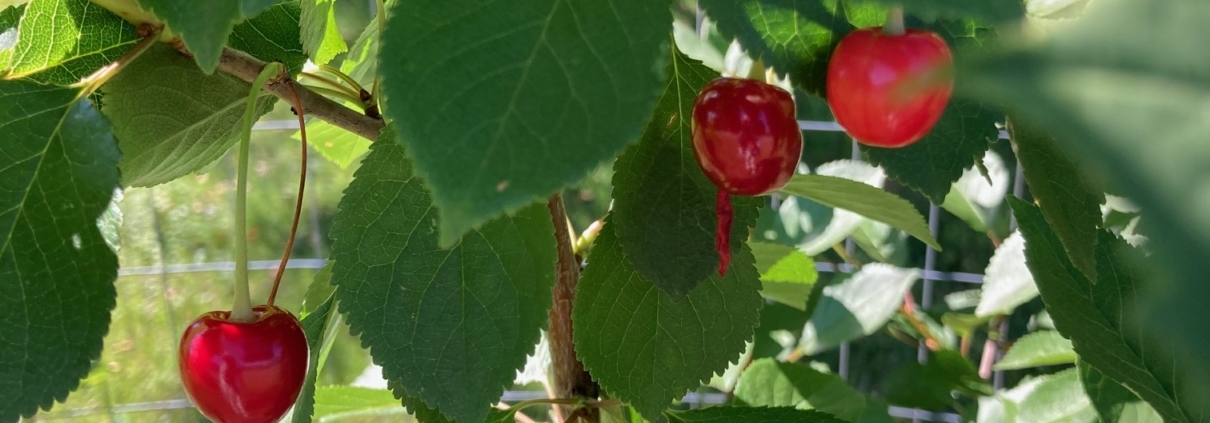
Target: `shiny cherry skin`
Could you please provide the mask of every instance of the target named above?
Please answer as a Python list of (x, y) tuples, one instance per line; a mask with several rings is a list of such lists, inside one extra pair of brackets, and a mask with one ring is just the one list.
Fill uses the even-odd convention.
[[(909, 28), (902, 35), (889, 35), (876, 27), (853, 31), (843, 38), (834, 51), (829, 64), (826, 86), (827, 100), (838, 123), (858, 142), (873, 146), (894, 148), (908, 146), (926, 136), (940, 118), (952, 93), (952, 79), (937, 81), (930, 78), (930, 74), (952, 66), (952, 56), (949, 48), (941, 37), (930, 31)], [(913, 94), (900, 94), (913, 81), (924, 84)]]
[(308, 366), (309, 354), (305, 335), (298, 320), (289, 312), (274, 306), (256, 306), (254, 310), (256, 320), (249, 322), (230, 321), (230, 311), (215, 311), (201, 315), (185, 331), (179, 346), (179, 369), (183, 385), (188, 396), (201, 413), (216, 423), (276, 423), (293, 405), (303, 385)]
[(800, 157), (802, 146), (801, 133), (795, 117), (795, 104), (790, 94), (781, 88), (754, 80), (723, 77), (708, 83), (700, 92), (693, 107), (692, 134), (695, 156), (699, 165), (712, 182), (730, 194), (751, 196), (764, 194), (783, 188), (793, 174)]

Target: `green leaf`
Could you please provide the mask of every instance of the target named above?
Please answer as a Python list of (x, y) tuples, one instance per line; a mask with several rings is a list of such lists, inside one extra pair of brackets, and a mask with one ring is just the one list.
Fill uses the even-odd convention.
[(985, 232), (993, 227), (994, 221), (998, 216), (997, 210), (1002, 205), (1009, 186), (1009, 172), (1000, 156), (989, 149), (982, 159), (983, 168), (989, 173), (986, 177), (975, 167), (967, 168), (959, 179), (952, 186), (944, 201), (940, 206), (966, 222), (977, 232)]
[(428, 1), (401, 1), (394, 6), (383, 39), (383, 50), (393, 52), (380, 58), (387, 115), (398, 121), (400, 134), (416, 164), (417, 172), (431, 189), (441, 216), (441, 245), (450, 245), (467, 231), (504, 212), (514, 211), (577, 181), (639, 137), (663, 88), (671, 21), (668, 3), (645, 0), (566, 2), (551, 0), (508, 0), (486, 3), (475, 0)]
[(298, 3), (286, 1), (272, 5), (254, 17), (235, 26), (232, 31), (228, 42), (231, 47), (248, 53), (263, 60), (278, 61), (284, 64), (291, 75), (298, 75), (308, 58), (298, 40), (300, 31), (299, 25), (300, 11)]
[[(783, 358), (789, 355), (797, 345), (806, 323), (811, 315), (811, 307), (808, 303), (808, 310), (804, 311), (796, 309), (778, 302), (774, 302), (762, 308), (760, 314), (760, 322), (753, 341), (753, 358), (776, 357)], [(812, 294), (817, 292), (822, 295), (823, 282), (815, 284)]]
[[(641, 276), (675, 299), (680, 299), (710, 275), (717, 272), (719, 256), (715, 248), (716, 199), (719, 188), (708, 179), (698, 165), (694, 155), (691, 126), (692, 111), (697, 94), (704, 85), (719, 76), (715, 72), (681, 54), (673, 47), (667, 70), (670, 79), (638, 144), (627, 148), (614, 164), (612, 221), (623, 253)], [(761, 198), (731, 196), (737, 222), (754, 220)], [(732, 236), (743, 240), (748, 234), (746, 225), (733, 225)], [(731, 251), (738, 250), (738, 244), (732, 244)]]
[(349, 50), (337, 26), (335, 8), (335, 0), (301, 0), (302, 20), (301, 42), (313, 62), (317, 64), (325, 64), (332, 60), (335, 56)]
[(1017, 307), (1037, 297), (1038, 291), (1034, 278), (1026, 264), (1024, 249), (1025, 245), (1024, 239), (1019, 232), (1015, 232), (1002, 241), (990, 260), (985, 272), (984, 283), (981, 287), (982, 291), (975, 313), (978, 316), (984, 317), (998, 315), (1009, 315)]
[(10, 67), (10, 60), (15, 46), (18, 40), (18, 29), (20, 21), (27, 7), (27, 4), (18, 4), (18, 5), (7, 7), (0, 11), (0, 74), (7, 72)]
[(1169, 345), (1152, 342), (1127, 319), (1137, 303), (1134, 270), (1127, 267), (1123, 255), (1128, 247), (1123, 241), (1106, 232), (1099, 233), (1096, 255), (1098, 283), (1092, 284), (1068, 259), (1056, 234), (1047, 224), (1038, 208), (1014, 197), (1008, 200), (1017, 218), (1026, 241), (1025, 255), (1039, 290), (1057, 329), (1071, 340), (1080, 358), (1148, 401), (1167, 422), (1197, 422), (1207, 411), (1207, 404), (1196, 395), (1196, 380), (1190, 372), (1177, 370), (1176, 351)]
[(119, 251), (121, 246), (120, 237), (120, 230), (123, 224), (124, 216), (120, 206), (123, 196), (123, 191), (116, 189), (106, 209), (97, 220), (97, 226), (110, 249), (115, 252)]
[(895, 313), (902, 303), (904, 294), (920, 276), (919, 270), (899, 268), (885, 264), (873, 263), (865, 265), (859, 272), (850, 275), (840, 283), (828, 286), (823, 290), (824, 296), (820, 301), (804, 330), (800, 343), (806, 355), (812, 355), (835, 347), (847, 341), (871, 334), (880, 329)]
[[(672, 400), (699, 386), (713, 374), (725, 370), (729, 361), (736, 359), (757, 326), (762, 300), (758, 292), (760, 285), (748, 247), (742, 247), (734, 256), (731, 268), (724, 279), (714, 273), (683, 298), (674, 300), (636, 272), (619, 245), (611, 216), (597, 237), (579, 284), (573, 311), (574, 333), (593, 335), (577, 338), (577, 355), (594, 379), (611, 395), (627, 402), (646, 417), (655, 421)], [(745, 226), (744, 222), (736, 221), (737, 226)]]
[(774, 69), (780, 75), (788, 75), (794, 85), (811, 94), (824, 97), (827, 66), (832, 52), (843, 36), (858, 28), (881, 25), (885, 18), (886, 10), (880, 6), (850, 2), (810, 0), (701, 0), (699, 4), (710, 18), (714, 20), (724, 36), (736, 38), (751, 58), (762, 60), (765, 65)]
[(325, 265), (314, 277), (305, 294), (300, 310), (300, 316), (305, 319), (307, 315), (313, 312), (326, 303), (336, 288), (331, 284), (332, 270), (334, 265), (334, 261), (328, 261)]
[(171, 31), (179, 36), (195, 59), (197, 64), (206, 75), (213, 74), (218, 65), (220, 55), (236, 22), (242, 15), (240, 2), (236, 0), (215, 0), (202, 2), (170, 0), (137, 0), (143, 9), (152, 13), (167, 25)]
[(844, 178), (820, 175), (794, 175), (790, 182), (783, 188), (782, 192), (810, 199), (816, 202), (832, 207), (844, 209), (902, 230), (936, 249), (941, 250), (940, 246), (930, 233), (923, 217), (909, 202), (884, 190)]
[(932, 351), (925, 364), (910, 362), (902, 365), (887, 379), (886, 398), (889, 404), (932, 410), (944, 409), (955, 402), (951, 392), (956, 391), (968, 396), (987, 395), (993, 394), (991, 386), (979, 376), (978, 371), (973, 364), (956, 351), (948, 350)]
[[(301, 324), (307, 339), (309, 354), (309, 362), (307, 374), (302, 390), (295, 402), (292, 423), (311, 423), (315, 405), (316, 385), (326, 333), (335, 307), (334, 297), (329, 294), (328, 298), (302, 319)], [(326, 276), (330, 277), (330, 273)]]
[(1077, 356), (1070, 341), (1062, 337), (1058, 332), (1046, 330), (1028, 334), (1015, 341), (1012, 347), (994, 367), (995, 370), (1012, 370), (1043, 366), (1075, 363)]
[(931, 21), (942, 18), (958, 19), (973, 18), (986, 22), (1009, 24), (1024, 18), (1025, 14), (1025, 6), (1023, 0), (983, 0), (979, 1), (959, 0), (873, 0), (886, 6), (902, 6), (907, 13), (927, 21)]
[[(761, 211), (756, 230), (761, 238), (789, 245), (797, 245), (798, 249), (808, 256), (813, 256), (829, 250), (859, 229), (867, 219), (851, 211), (831, 207), (802, 197), (792, 196), (784, 196), (776, 212), (771, 209)], [(881, 170), (864, 162), (848, 160), (835, 160), (820, 165), (814, 169), (814, 174), (843, 178), (863, 183), (880, 189), (887, 178)]]
[(757, 407), (740, 407), (718, 406), (704, 409), (681, 411), (669, 410), (663, 413), (672, 422), (697, 423), (729, 423), (733, 422), (756, 423), (844, 423), (844, 421), (822, 412), (810, 410), (800, 410), (790, 407), (773, 407), (769, 408)]
[[(820, 372), (810, 367), (797, 364), (780, 362), (773, 359), (760, 359), (751, 363), (741, 378), (735, 393), (735, 399), (747, 406), (770, 407), (794, 407), (800, 409), (815, 409), (849, 422), (858, 422), (872, 405), (863, 394), (848, 386), (837, 376)], [(891, 419), (884, 406), (879, 410), (870, 410), (887, 420)]]
[(1153, 408), (1135, 394), (1120, 384), (1108, 378), (1101, 372), (1084, 362), (1078, 362), (1079, 377), (1085, 390), (1102, 422), (1107, 423), (1162, 423), (1163, 421)]
[(1200, 41), (1210, 14), (1210, 2), (1177, 2), (1162, 8), (1127, 0), (1100, 0), (1089, 3), (1083, 17), (1043, 43), (1032, 43), (972, 61), (956, 70), (968, 83), (961, 86), (966, 95), (1006, 105), (1022, 123), (1034, 125), (1059, 139), (1068, 154), (1146, 211), (1151, 239), (1147, 246), (1158, 271), (1148, 285), (1163, 289), (1143, 290), (1140, 312), (1143, 328), (1178, 349), (1191, 352), (1186, 364), (1204, 377), (1210, 374), (1210, 363), (1192, 352), (1210, 350), (1210, 335), (1204, 324), (1210, 317), (1204, 298), (1210, 298), (1210, 284), (1204, 283), (1210, 267), (1210, 219), (1205, 219), (1210, 197), (1210, 180), (1204, 170), (1210, 158), (1203, 134), (1210, 130), (1204, 111), (1210, 92), (1210, 61), (1204, 60), (1205, 46)]
[(762, 287), (761, 294), (766, 298), (782, 303), (800, 310), (804, 310), (813, 287), (819, 276), (812, 259), (795, 248), (779, 244), (763, 242), (748, 242), (755, 258), (756, 268), (760, 276)]
[(1076, 369), (1068, 369), (1059, 373), (1042, 376), (1025, 397), (1018, 402), (1017, 420), (1021, 422), (1056, 423), (1064, 423), (1097, 422), (1097, 416), (1088, 397), (1083, 391)]
[(971, 167), (982, 157), (999, 133), (995, 125), (998, 116), (974, 103), (956, 98), (952, 100), (933, 130), (918, 142), (907, 147), (890, 149), (861, 145), (861, 151), (870, 162), (883, 168), (890, 177), (919, 192), (938, 204), (944, 203), (953, 183), (961, 177), (965, 169)]
[(1105, 202), (1105, 196), (1066, 153), (1061, 149), (1057, 140), (1048, 134), (1021, 122), (1011, 121), (1008, 126), (1013, 145), (1031, 194), (1048, 223), (1062, 242), (1064, 249), (1073, 263), (1094, 283), (1097, 279), (1094, 253), (1098, 230), (1102, 217), (1100, 205)]
[[(221, 74), (206, 76), (170, 46), (163, 44), (152, 47), (102, 87), (105, 97), (104, 114), (114, 122), (114, 132), (124, 153), (121, 165), (124, 186), (151, 186), (160, 184), (197, 171), (225, 154), (238, 139), (238, 127), (251, 85), (230, 75)], [(258, 115), (269, 111), (275, 99), (272, 95), (265, 95), (259, 100)]]
[(361, 33), (341, 63), (340, 70), (347, 75), (351, 77), (364, 87), (369, 90), (377, 72), (379, 57), (379, 28), (377, 24), (369, 24)]
[[(308, 124), (308, 143), (326, 159), (345, 169), (362, 156), (369, 150), (371, 141), (349, 131), (321, 120), (313, 119)], [(340, 70), (355, 80), (367, 90), (371, 90), (377, 70), (378, 54), (378, 25), (368, 25), (341, 63)], [(344, 107), (360, 111), (363, 106), (344, 101)], [(293, 139), (301, 139), (300, 134), (296, 132)]]
[(25, 81), (0, 81), (0, 179), (0, 276), (0, 362), (0, 421), (13, 422), (65, 399), (99, 357), (115, 303), (118, 261), (97, 227), (98, 218), (104, 213), (118, 185), (117, 163), (120, 154), (109, 124), (86, 99), (78, 99), (79, 89), (46, 86)]
[(28, 4), (18, 32), (18, 39), (11, 56), (11, 77), (26, 77), (40, 82), (59, 85), (74, 84), (103, 66), (115, 60), (139, 40), (135, 27), (116, 15), (88, 0), (35, 0)]
[(316, 389), (315, 394), (314, 417), (318, 420), (335, 420), (342, 417), (393, 415), (404, 414), (405, 411), (393, 394), (388, 390), (343, 386), (324, 386)]
[(437, 247), (437, 211), (421, 180), (415, 174), (392, 125), (374, 144), (346, 191), (332, 227), (334, 264), (332, 282), (337, 288), (336, 296), (354, 334), (358, 334), (398, 397), (408, 393), (456, 421), (482, 421), (533, 349), (545, 321), (554, 279), (555, 243), (550, 219), (543, 204), (528, 207), (511, 216), (502, 216), (467, 234), (449, 250)]

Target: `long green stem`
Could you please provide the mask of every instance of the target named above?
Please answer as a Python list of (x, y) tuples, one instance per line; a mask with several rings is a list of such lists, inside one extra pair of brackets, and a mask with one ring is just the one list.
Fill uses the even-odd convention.
[(236, 191), (236, 243), (235, 300), (230, 317), (231, 321), (246, 322), (255, 320), (250, 299), (248, 279), (247, 224), (246, 214), (248, 170), (251, 130), (256, 118), (256, 106), (261, 90), (269, 79), (279, 77), (283, 71), (282, 64), (270, 61), (261, 71), (253, 82), (243, 117), (239, 150)]
[(326, 96), (339, 100), (357, 104), (362, 104), (362, 101), (357, 96), (353, 96), (344, 90), (335, 90), (317, 86), (305, 85), (307, 89)]
[(332, 89), (338, 91), (345, 93), (350, 96), (355, 97), (359, 97), (359, 93), (353, 89), (347, 87), (332, 79), (317, 74), (306, 72), (301, 72), (300, 76), (322, 83)]
[(365, 89), (354, 79), (337, 68), (324, 64), (319, 66), (321, 70), (338, 78), (351, 86), (353, 90), (359, 93)]

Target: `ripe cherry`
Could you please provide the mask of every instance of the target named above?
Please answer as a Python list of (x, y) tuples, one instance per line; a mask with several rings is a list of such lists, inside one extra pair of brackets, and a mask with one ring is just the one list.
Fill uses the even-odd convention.
[(715, 242), (720, 258), (719, 273), (724, 276), (730, 260), (729, 238), (733, 213), (729, 195), (755, 196), (769, 193), (784, 187), (793, 174), (800, 157), (802, 146), (801, 133), (795, 117), (795, 104), (790, 94), (781, 88), (751, 79), (718, 78), (703, 87), (694, 104), (692, 120), (692, 135), (696, 160), (709, 179), (719, 187), (716, 206), (718, 219)]
[(834, 51), (827, 72), (827, 100), (837, 121), (855, 140), (866, 145), (895, 148), (909, 145), (923, 138), (939, 120), (951, 95), (953, 79), (945, 73), (952, 64), (951, 52), (943, 39), (933, 32), (916, 29), (902, 30), (902, 18), (899, 14), (898, 28), (885, 32), (882, 27), (860, 29), (850, 33), (842, 39)]
[(254, 308), (254, 320), (247, 322), (231, 321), (230, 312), (220, 311), (209, 312), (199, 317), (188, 327), (181, 340), (179, 350), (179, 370), (186, 393), (201, 413), (217, 423), (276, 423), (293, 405), (303, 385), (307, 370), (309, 357), (306, 339), (298, 320), (289, 312), (274, 306), (259, 306)]

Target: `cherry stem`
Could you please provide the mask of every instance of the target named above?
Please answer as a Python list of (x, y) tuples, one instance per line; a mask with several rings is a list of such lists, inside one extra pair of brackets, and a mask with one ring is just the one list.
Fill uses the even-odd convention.
[(260, 72), (252, 85), (243, 117), (237, 171), (236, 195), (235, 290), (235, 300), (230, 317), (233, 322), (248, 322), (256, 319), (251, 305), (248, 280), (247, 223), (246, 211), (248, 170), (251, 130), (256, 118), (256, 105), (263, 87), (270, 79), (280, 77), (284, 67), (278, 62), (269, 62)]
[(888, 11), (886, 21), (882, 29), (883, 29), (884, 34), (895, 36), (903, 35), (905, 33), (904, 14), (903, 8), (900, 6), (894, 6)]
[(726, 191), (720, 188), (716, 198), (717, 217), (716, 238), (716, 249), (720, 258), (718, 270), (720, 276), (725, 276), (728, 268), (731, 257), (730, 242), (730, 232), (734, 214), (730, 196)]
[(303, 107), (292, 82), (286, 81), (286, 86), (292, 97), (293, 104), (299, 123), (300, 130), (301, 152), (299, 184), (293, 219), (286, 246), (281, 259), (268, 297), (267, 305), (273, 306), (277, 292), (293, 248), (300, 219), (305, 190), (308, 161), (307, 135), (304, 117), (305, 113)]

